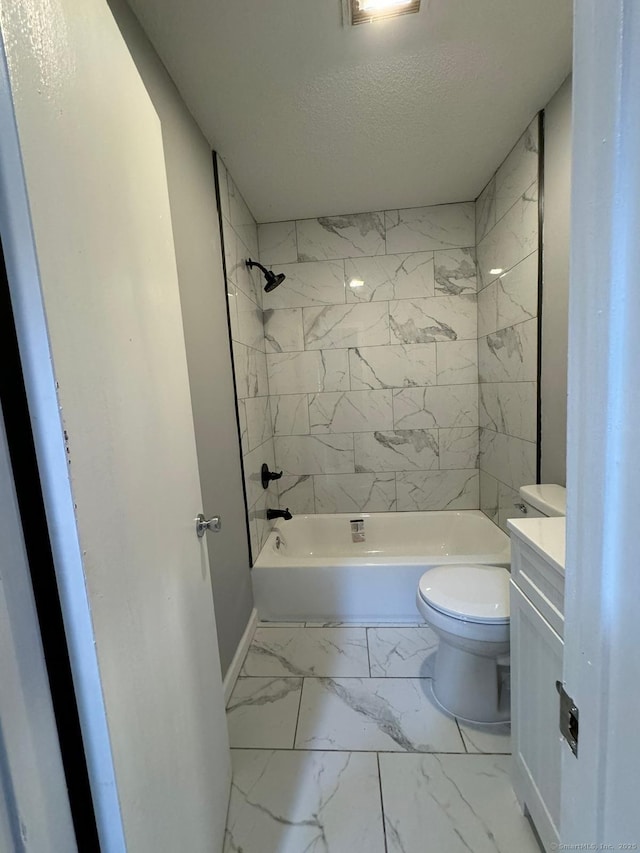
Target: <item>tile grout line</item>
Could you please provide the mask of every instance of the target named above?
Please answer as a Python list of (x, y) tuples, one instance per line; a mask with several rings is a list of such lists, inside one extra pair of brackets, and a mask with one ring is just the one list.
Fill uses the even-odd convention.
[(301, 710), (302, 698), (305, 680), (304, 676), (301, 681), (300, 694), (298, 709), (296, 718), (296, 722), (293, 741), (291, 749), (295, 751), (296, 749), (296, 742), (300, 716)]
[(388, 849), (386, 831), (386, 819), (384, 805), (384, 799), (382, 787), (381, 769), (380, 762), (380, 753), (376, 751), (376, 757), (378, 772), (379, 787), (381, 811), (384, 845), (385, 853), (388, 853)]
[(469, 754), (469, 751), (467, 747), (466, 741), (462, 733), (462, 732), (459, 721), (457, 717), (454, 717), (458, 731), (462, 741), (465, 752), (465, 754)]

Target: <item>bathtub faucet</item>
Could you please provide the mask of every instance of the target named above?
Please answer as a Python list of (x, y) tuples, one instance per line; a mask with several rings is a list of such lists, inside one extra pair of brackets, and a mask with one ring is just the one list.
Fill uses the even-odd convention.
[(289, 520), (293, 517), (288, 508), (284, 510), (267, 509), (266, 514), (267, 520), (273, 520), (279, 518), (281, 518), (285, 520)]

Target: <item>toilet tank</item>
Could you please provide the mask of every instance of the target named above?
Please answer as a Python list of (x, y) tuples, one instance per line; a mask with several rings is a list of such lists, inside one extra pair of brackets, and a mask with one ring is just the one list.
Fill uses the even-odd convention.
[(541, 484), (539, 485), (527, 485), (520, 488), (519, 492), (522, 503), (521, 509), (523, 517), (562, 517), (566, 515), (566, 488), (555, 484)]

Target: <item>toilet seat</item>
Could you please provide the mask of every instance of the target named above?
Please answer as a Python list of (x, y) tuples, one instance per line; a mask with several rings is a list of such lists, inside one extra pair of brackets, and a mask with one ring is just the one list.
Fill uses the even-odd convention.
[(452, 566), (439, 566), (429, 570), (421, 577), (418, 590), (420, 596), (427, 605), (445, 615), (462, 621), (493, 625), (508, 624), (510, 619), (509, 600), (509, 572), (502, 567), (475, 565), (456, 565)]

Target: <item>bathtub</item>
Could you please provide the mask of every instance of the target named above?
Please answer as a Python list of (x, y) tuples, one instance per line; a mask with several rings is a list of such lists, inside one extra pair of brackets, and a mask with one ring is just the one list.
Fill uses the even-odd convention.
[[(425, 571), (437, 565), (468, 563), (510, 566), (510, 539), (480, 511), (425, 512), (302, 515), (278, 523), (269, 536), (254, 565), (252, 574), (255, 602), (261, 619), (274, 621), (421, 622), (415, 604), (415, 595), (419, 579)], [(351, 521), (355, 519), (364, 520), (365, 541), (353, 543)]]

